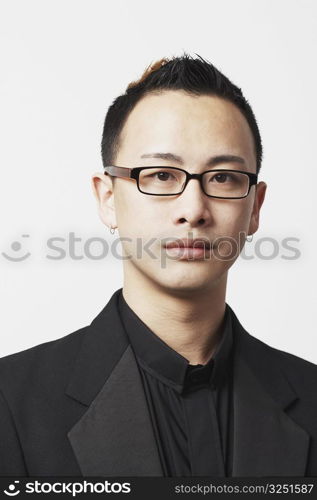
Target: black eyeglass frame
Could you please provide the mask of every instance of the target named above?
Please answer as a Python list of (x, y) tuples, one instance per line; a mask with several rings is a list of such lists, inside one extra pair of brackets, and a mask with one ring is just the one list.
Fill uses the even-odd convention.
[[(138, 189), (143, 194), (154, 196), (175, 196), (183, 193), (190, 179), (198, 179), (200, 183), (201, 188), (205, 195), (211, 198), (226, 199), (242, 199), (248, 196), (252, 186), (257, 184), (258, 180), (258, 175), (256, 174), (239, 170), (227, 169), (213, 169), (205, 171), (200, 174), (191, 174), (185, 170), (177, 167), (165, 166), (158, 166), (138, 167), (132, 168), (110, 165), (104, 167), (104, 173), (114, 177), (130, 178), (136, 180)], [(183, 187), (181, 191), (177, 193), (159, 194), (145, 192), (140, 189), (139, 182), (140, 171), (147, 169), (152, 169), (155, 168), (166, 168), (181, 171), (185, 173), (186, 179)], [(243, 196), (237, 197), (221, 197), (207, 194), (204, 189), (203, 184), (203, 175), (209, 172), (228, 172), (239, 173), (247, 175), (249, 179), (249, 184), (247, 193)]]

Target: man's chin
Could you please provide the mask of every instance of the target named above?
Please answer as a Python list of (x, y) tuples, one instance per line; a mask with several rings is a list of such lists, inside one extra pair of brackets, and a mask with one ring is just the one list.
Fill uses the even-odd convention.
[(219, 276), (196, 276), (188, 277), (190, 276), (185, 276), (181, 278), (176, 276), (172, 276), (171, 273), (164, 278), (161, 274), (159, 279), (155, 279), (156, 284), (164, 291), (171, 294), (176, 295), (183, 296), (187, 295), (192, 296), (213, 289), (219, 282)]
[(141, 286), (147, 288), (146, 281), (148, 285), (156, 288), (163, 292), (174, 294), (183, 295), (209, 291), (215, 288), (226, 274), (227, 270), (226, 266), (216, 264), (211, 267), (207, 267), (196, 264), (192, 266), (186, 266), (179, 262), (175, 262), (166, 268), (159, 266), (146, 265), (141, 267), (139, 263), (133, 262), (134, 273), (129, 273), (129, 281), (133, 281), (135, 286)]

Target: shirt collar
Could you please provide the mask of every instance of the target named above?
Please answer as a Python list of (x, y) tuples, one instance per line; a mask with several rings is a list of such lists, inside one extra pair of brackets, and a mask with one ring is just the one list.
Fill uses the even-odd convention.
[(206, 365), (190, 365), (188, 360), (171, 348), (154, 333), (134, 312), (129, 306), (125, 300), (121, 291), (118, 302), (118, 307), (120, 316), (138, 362), (145, 370), (165, 384), (168, 385), (180, 393), (194, 388), (200, 386), (208, 381), (213, 388), (219, 387), (228, 372), (231, 356), (233, 342), (232, 329), (232, 323), (230, 307), (226, 304), (222, 335), (213, 355)]

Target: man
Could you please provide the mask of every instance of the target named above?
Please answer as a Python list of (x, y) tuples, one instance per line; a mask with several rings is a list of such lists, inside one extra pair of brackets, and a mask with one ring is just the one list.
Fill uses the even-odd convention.
[[(129, 85), (125, 94), (117, 98), (108, 110), (103, 131), (102, 150), (104, 173), (95, 173), (92, 181), (101, 219), (113, 232), (117, 227), (122, 241), (124, 283), (90, 325), (59, 339), (2, 359), (0, 363), (0, 471), (2, 475), (62, 476), (313, 476), (317, 474), (317, 428), (316, 365), (268, 346), (246, 332), (225, 299), (228, 270), (237, 258), (247, 238), (258, 230), (260, 210), (265, 197), (266, 183), (258, 181), (262, 152), (261, 139), (253, 112), (241, 91), (211, 64), (199, 57), (185, 56), (162, 60), (149, 67), (140, 80)], [(254, 307), (254, 291), (250, 297), (250, 307)]]

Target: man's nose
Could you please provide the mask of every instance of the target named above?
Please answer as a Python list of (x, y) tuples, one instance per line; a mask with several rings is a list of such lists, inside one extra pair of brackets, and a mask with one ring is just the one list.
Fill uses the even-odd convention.
[(173, 222), (176, 224), (187, 224), (191, 227), (202, 226), (206, 226), (210, 224), (212, 219), (210, 209), (210, 199), (202, 190), (199, 179), (190, 179), (184, 191), (179, 195), (177, 200), (175, 200), (175, 207), (173, 211)]

